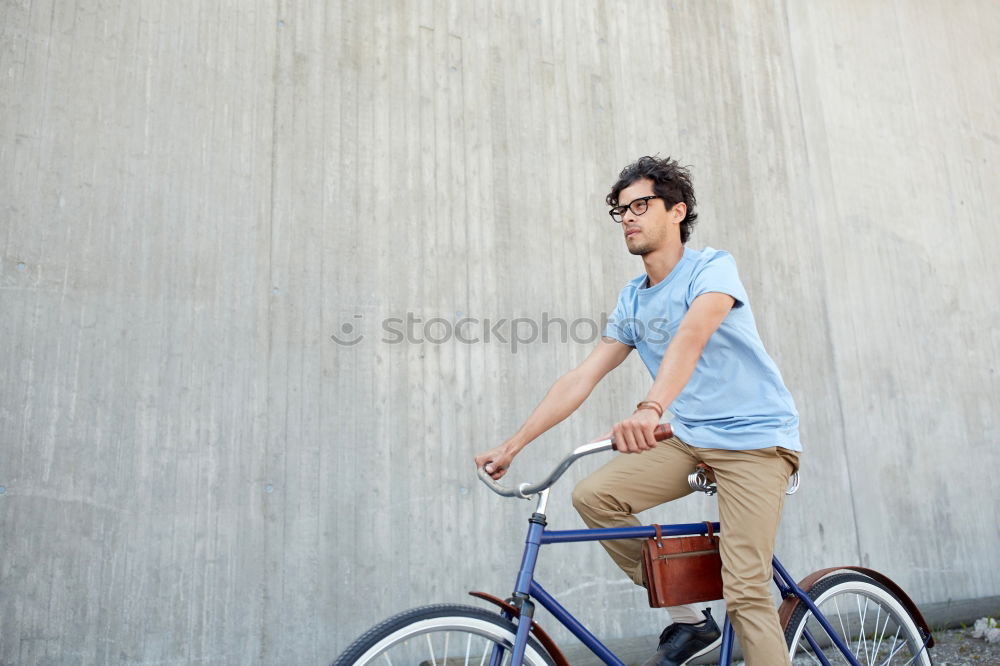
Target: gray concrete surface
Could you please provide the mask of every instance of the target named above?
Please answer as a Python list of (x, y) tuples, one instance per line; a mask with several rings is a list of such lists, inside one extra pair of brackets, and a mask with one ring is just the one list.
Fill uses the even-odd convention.
[[(509, 592), (528, 506), (489, 495), (472, 477), (471, 455), (509, 435), (552, 381), (588, 352), (595, 320), (613, 306), (619, 288), (640, 270), (605, 213), (603, 197), (619, 168), (642, 153), (673, 154), (693, 167), (702, 220), (690, 244), (727, 248), (738, 260), (763, 336), (801, 407), (805, 445), (803, 490), (788, 503), (778, 550), (793, 573), (857, 561), (887, 572), (924, 605), (1000, 595), (997, 491), (1000, 328), (998, 257), (1000, 5), (988, 0), (753, 2), (380, 2), (8, 0), (0, 4), (0, 447), (0, 664), (298, 664), (326, 662), (373, 621), (416, 604), (462, 598), (470, 588)], [(616, 639), (653, 634), (664, 619), (612, 567), (597, 544), (584, 544), (542, 560), (538, 577), (599, 633)], [(597, 390), (584, 409), (521, 456), (511, 475), (527, 480), (627, 412), (648, 385), (644, 370), (635, 358)], [(551, 502), (553, 527), (577, 526), (567, 489), (600, 461), (581, 463)], [(712, 501), (694, 497), (645, 517), (661, 521), (712, 518)], [(549, 324), (547, 341), (510, 342), (514, 318)], [(393, 333), (409, 315), (420, 320), (408, 341)], [(466, 341), (443, 335), (463, 317)]]

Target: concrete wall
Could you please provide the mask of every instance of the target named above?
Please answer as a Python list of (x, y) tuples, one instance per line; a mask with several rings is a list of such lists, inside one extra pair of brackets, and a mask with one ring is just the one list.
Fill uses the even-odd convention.
[[(508, 594), (529, 506), (490, 495), (473, 477), (471, 456), (509, 436), (554, 379), (587, 354), (596, 322), (640, 268), (606, 215), (603, 197), (621, 166), (644, 153), (672, 154), (693, 166), (702, 220), (690, 245), (728, 248), (741, 266), (763, 336), (799, 403), (805, 443), (804, 488), (788, 502), (779, 551), (793, 572), (857, 561), (890, 573), (922, 604), (1000, 596), (997, 490), (1000, 333), (998, 254), (1000, 6), (988, 0), (753, 2), (381, 2), (5, 0), (0, 8), (0, 656), (2, 664), (323, 663), (375, 620), (419, 603), (460, 599), (472, 587)], [(614, 637), (654, 634), (664, 622), (593, 544), (564, 546), (540, 564), (539, 578), (602, 634)], [(575, 416), (522, 455), (511, 476), (528, 480), (627, 412), (649, 384), (638, 358), (629, 360)], [(692, 498), (648, 513), (648, 520), (698, 520), (715, 512), (710, 499)], [(548, 339), (512, 344), (512, 318), (549, 319)], [(552, 526), (578, 526), (568, 501), (571, 478), (551, 501)], [(389, 332), (408, 316), (421, 319), (408, 342)], [(466, 341), (442, 339), (462, 316)], [(601, 462), (590, 459), (569, 475), (577, 479)]]

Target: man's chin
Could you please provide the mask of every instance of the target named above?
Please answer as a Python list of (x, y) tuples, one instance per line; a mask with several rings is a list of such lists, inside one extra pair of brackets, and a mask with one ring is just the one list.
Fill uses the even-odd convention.
[(650, 248), (645, 245), (638, 245), (634, 246), (628, 246), (628, 250), (632, 255), (641, 256), (650, 253)]

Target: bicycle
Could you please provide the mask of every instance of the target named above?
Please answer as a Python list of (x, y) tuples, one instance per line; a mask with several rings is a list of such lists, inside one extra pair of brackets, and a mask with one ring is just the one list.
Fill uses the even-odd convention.
[[(373, 663), (438, 666), (526, 664), (530, 666), (568, 666), (565, 656), (548, 634), (533, 619), (536, 600), (605, 664), (620, 666), (626, 665), (534, 579), (534, 568), (542, 545), (599, 540), (646, 538), (655, 536), (654, 526), (546, 531), (546, 511), (549, 489), (580, 457), (612, 449), (612, 441), (607, 439), (578, 447), (562, 460), (544, 480), (536, 484), (521, 483), (515, 490), (502, 486), (480, 468), (478, 477), (495, 492), (505, 497), (537, 498), (536, 510), (531, 514), (525, 545), (512, 596), (505, 600), (480, 592), (469, 593), (500, 608), (499, 612), (462, 604), (442, 604), (419, 607), (391, 617), (364, 633), (334, 662), (334, 666), (357, 666)], [(844, 664), (855, 666), (918, 664), (932, 666), (928, 650), (934, 644), (929, 627), (910, 597), (887, 576), (871, 569), (849, 566), (817, 570), (796, 584), (779, 560), (773, 557), (774, 580), (782, 599), (779, 617), (793, 663)], [(714, 494), (716, 489), (709, 468), (701, 466), (688, 477), (693, 490)], [(731, 664), (735, 632), (727, 616), (723, 626), (719, 665)], [(661, 525), (663, 536), (686, 536), (704, 533), (705, 523)], [(657, 441), (671, 437), (669, 425), (656, 428)], [(794, 493), (798, 486), (797, 473), (791, 481), (788, 494)], [(714, 522), (713, 529), (721, 533), (720, 525)]]

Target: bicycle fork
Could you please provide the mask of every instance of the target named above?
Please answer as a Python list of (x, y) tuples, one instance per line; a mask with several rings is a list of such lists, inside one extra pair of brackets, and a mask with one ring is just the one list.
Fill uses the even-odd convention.
[[(541, 544), (541, 539), (546, 523), (544, 511), (548, 491), (543, 491), (538, 507), (529, 519), (529, 529), (525, 541), (525, 547), (514, 591), (510, 603), (519, 610), (519, 617), (516, 636), (512, 651), (511, 664), (522, 664), (533, 617), (534, 605), (529, 596), (530, 587)], [(503, 655), (503, 648), (495, 645), (490, 662), (491, 666), (499, 666)]]

